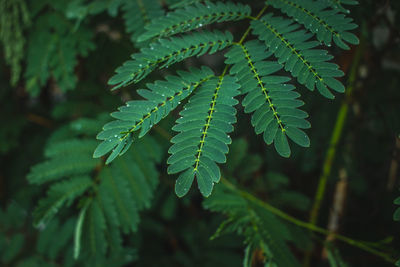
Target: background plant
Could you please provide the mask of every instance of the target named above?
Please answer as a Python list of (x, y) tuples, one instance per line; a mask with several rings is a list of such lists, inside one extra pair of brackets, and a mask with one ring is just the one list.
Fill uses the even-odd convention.
[[(110, 266), (128, 265), (207, 266), (288, 266), (329, 264), (333, 266), (390, 266), (397, 258), (397, 225), (391, 220), (395, 207), (391, 204), (396, 197), (399, 139), (397, 75), (399, 61), (396, 49), (399, 41), (397, 3), (366, 2), (359, 6), (353, 1), (225, 1), (37, 1), (31, 2), (2, 0), (1, 5), (2, 21), (0, 34), (4, 53), (1, 76), (2, 121), (4, 126), (0, 132), (1, 171), (0, 258), (3, 265), (10, 266)], [(122, 102), (126, 103), (112, 114), (113, 120), (105, 113), (116, 109)], [(115, 91), (104, 90), (107, 81)], [(194, 188), (196, 184), (204, 198)], [(116, 74), (109, 79), (116, 67)]]

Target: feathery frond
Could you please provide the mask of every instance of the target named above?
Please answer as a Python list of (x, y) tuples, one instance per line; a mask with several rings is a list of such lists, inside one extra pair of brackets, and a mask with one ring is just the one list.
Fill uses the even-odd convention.
[(182, 172), (176, 181), (175, 190), (176, 194), (180, 197), (184, 196), (189, 190), (195, 177), (200, 191), (203, 196), (208, 196), (212, 193), (213, 184), (219, 182), (220, 176), (220, 171), (216, 163), (224, 163), (226, 160), (225, 154), (229, 151), (227, 145), (231, 143), (231, 138), (226, 134), (233, 131), (232, 124), (236, 122), (236, 111), (233, 106), (239, 102), (234, 97), (239, 94), (238, 90), (240, 86), (236, 82), (236, 78), (223, 75), (217, 79), (212, 79), (204, 83), (194, 96), (190, 98), (188, 102), (180, 113), (181, 118), (176, 121), (177, 123), (172, 129), (181, 133), (172, 138), (171, 142), (174, 143), (169, 150), (170, 156), (168, 160), (168, 173), (172, 174)]
[(34, 166), (27, 177), (30, 183), (35, 184), (40, 184), (61, 179), (65, 177), (70, 177), (76, 175), (84, 175), (88, 173), (100, 164), (100, 160), (87, 157), (87, 154), (94, 150), (96, 143), (91, 140), (81, 140), (73, 139), (50, 144), (48, 146), (45, 153), (48, 158), (47, 160)]
[(71, 205), (74, 200), (85, 192), (92, 184), (90, 178), (86, 176), (77, 176), (70, 179), (59, 182), (50, 187), (47, 193), (47, 197), (38, 202), (38, 206), (35, 211), (34, 217), (41, 219), (33, 223), (37, 226), (42, 225), (46, 225), (53, 216), (57, 213), (61, 206), (63, 206), (65, 203), (67, 207)]
[(319, 41), (324, 43), (330, 47), (332, 39), (340, 48), (348, 50), (350, 48), (345, 42), (352, 44), (358, 44), (359, 42), (358, 38), (353, 34), (348, 31), (357, 28), (356, 24), (352, 23), (352, 19), (339, 12), (339, 10), (334, 8), (332, 10), (330, 4), (323, 1), (301, 0), (271, 0), (269, 3), (276, 8), (280, 9), (289, 16), (294, 18), (298, 22), (304, 25), (306, 29), (314, 33)]
[(126, 31), (131, 34), (131, 39), (135, 44), (138, 38), (144, 31), (145, 25), (149, 25), (151, 21), (156, 18), (163, 17), (164, 13), (158, 0), (138, 0), (134, 1), (126, 1), (122, 8), (123, 12), (123, 16), (125, 23)]
[(290, 157), (290, 148), (286, 136), (301, 146), (308, 147), (310, 142), (306, 134), (298, 128), (305, 129), (311, 126), (305, 119), (308, 115), (303, 111), (296, 109), (305, 103), (297, 99), (300, 95), (294, 91), (294, 86), (286, 83), (290, 78), (283, 76), (271, 75), (283, 67), (275, 61), (266, 61), (273, 53), (265, 51), (265, 46), (258, 40), (250, 41), (243, 45), (239, 44), (235, 46), (225, 55), (227, 59), (224, 63), (233, 64), (230, 75), (237, 75), (242, 88), (241, 89), (246, 95), (242, 102), (246, 113), (253, 113), (251, 121), (257, 135), (263, 133), (264, 141), (268, 144), (274, 143), (276, 149), (279, 154), (285, 157)]
[(97, 147), (94, 153), (95, 158), (100, 157), (112, 150), (113, 150), (106, 163), (108, 164), (119, 155), (122, 155), (132, 144), (134, 132), (140, 130), (139, 138), (143, 136), (156, 124), (173, 110), (198, 87), (205, 81), (214, 76), (213, 72), (208, 68), (204, 67), (200, 69), (191, 68), (189, 72), (178, 71), (179, 76), (167, 76), (165, 81), (158, 81), (153, 84), (147, 84), (148, 89), (143, 89), (136, 91), (146, 100), (136, 100), (127, 102), (125, 106), (119, 108), (119, 111), (111, 114), (114, 118), (118, 119), (107, 124), (103, 127), (103, 131), (97, 135), (97, 139), (104, 141)]
[[(101, 119), (94, 120), (84, 119), (70, 124), (70, 128), (59, 131), (50, 139), (45, 151), (46, 161), (33, 167), (27, 179), (32, 183), (41, 184), (52, 181), (46, 197), (39, 201), (39, 204), (34, 213), (36, 225), (46, 226), (63, 206), (70, 206), (78, 201), (82, 216), (77, 223), (77, 232), (81, 232), (82, 238), (77, 235), (76, 242), (76, 256), (79, 255), (79, 248), (83, 247), (85, 253), (92, 255), (93, 261), (98, 257), (103, 257), (108, 250), (107, 244), (112, 242), (106, 242), (106, 238), (118, 239), (120, 232), (127, 233), (136, 231), (139, 220), (139, 211), (150, 206), (150, 201), (153, 196), (153, 192), (158, 183), (158, 175), (155, 165), (160, 159), (161, 155), (158, 144), (148, 136), (144, 138), (128, 153), (114, 161), (112, 165), (104, 166), (101, 160), (92, 158), (92, 152), (97, 143), (93, 143), (93, 133), (89, 134), (90, 138), (82, 135), (81, 127), (76, 127), (84, 121), (96, 123), (95, 127), (99, 128), (102, 123)], [(108, 228), (114, 228), (112, 234), (107, 234), (112, 230)], [(81, 239), (84, 246), (80, 246)]]
[(168, 0), (171, 1), (169, 8), (174, 9), (186, 7), (186, 6), (194, 4), (205, 1), (203, 0)]
[(236, 233), (244, 236), (246, 244), (252, 249), (261, 249), (263, 253), (267, 263), (273, 263), (279, 266), (300, 266), (298, 262), (290, 251), (286, 243), (291, 240), (290, 231), (285, 223), (271, 213), (258, 207), (251, 203), (235, 192), (222, 185), (218, 185), (213, 195), (203, 202), (203, 206), (207, 209), (227, 215), (228, 217), (220, 226), (212, 238), (216, 238), (226, 233)]
[(56, 12), (37, 17), (35, 28), (31, 29), (28, 41), (27, 58), (27, 65), (25, 73), (26, 83), (26, 89), (31, 95), (36, 96), (40, 93), (40, 88), (45, 85), (51, 76), (63, 92), (74, 89), (77, 81), (76, 75), (73, 73), (78, 62), (77, 56), (85, 56), (95, 47), (91, 40), (93, 35), (88, 29), (81, 27), (73, 33), (73, 25), (63, 17)]
[(193, 5), (189, 5), (182, 9), (178, 9), (169, 13), (164, 17), (159, 17), (146, 26), (146, 31), (138, 39), (138, 41), (144, 41), (156, 37), (165, 37), (184, 32), (193, 30), (215, 22), (234, 21), (243, 19), (251, 14), (251, 10), (249, 6), (241, 4), (234, 4), (230, 2), (225, 3), (221, 2), (214, 3), (206, 1), (204, 4), (197, 3)]
[(4, 50), (4, 56), (6, 63), (11, 66), (11, 74), (10, 85), (15, 86), (19, 79), (22, 70), (21, 61), (24, 57), (25, 51), (24, 47), (26, 42), (23, 30), (24, 31), (30, 23), (30, 17), (27, 6), (24, 0), (0, 0), (0, 42)]
[(340, 77), (345, 74), (338, 69), (338, 65), (326, 61), (333, 58), (326, 50), (318, 49), (313, 49), (320, 44), (316, 41), (308, 41), (313, 35), (303, 30), (297, 30), (301, 26), (295, 23), (291, 20), (285, 19), (281, 17), (275, 17), (271, 14), (267, 14), (258, 21), (252, 21), (252, 27), (253, 31), (260, 39), (264, 41), (269, 50), (278, 58), (278, 62), (285, 65), (285, 70), (289, 71), (297, 79), (299, 83), (305, 85), (308, 89), (312, 90), (316, 87), (322, 95), (333, 100), (334, 96), (327, 87), (343, 94), (345, 87), (334, 77)]
[(109, 80), (109, 84), (114, 86), (114, 89), (133, 83), (137, 83), (144, 78), (156, 68), (166, 68), (175, 63), (190, 57), (194, 56), (198, 57), (206, 53), (212, 54), (224, 48), (232, 43), (233, 37), (229, 31), (224, 33), (217, 31), (212, 32), (204, 31), (182, 36), (183, 37), (173, 37), (169, 39), (161, 39), (156, 43), (152, 43), (148, 48), (142, 48), (140, 53), (134, 54), (132, 56), (132, 60), (127, 61), (120, 67), (116, 69), (117, 74), (116, 74)]

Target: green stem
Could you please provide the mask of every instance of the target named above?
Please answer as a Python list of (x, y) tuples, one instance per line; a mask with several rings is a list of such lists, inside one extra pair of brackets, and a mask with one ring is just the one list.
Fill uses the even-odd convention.
[(251, 194), (245, 191), (239, 189), (234, 185), (226, 179), (222, 177), (221, 182), (231, 190), (235, 192), (245, 199), (257, 205), (279, 217), (293, 224), (324, 235), (333, 235), (337, 239), (342, 241), (350, 245), (358, 248), (368, 252), (372, 254), (382, 258), (390, 263), (394, 263), (396, 261), (391, 256), (384, 252), (382, 252), (373, 248), (368, 245), (366, 245), (364, 241), (358, 241), (342, 235), (331, 232), (323, 228), (317, 226), (309, 222), (302, 221), (263, 201), (257, 198)]
[(334, 161), (337, 150), (337, 146), (340, 139), (341, 138), (348, 113), (350, 99), (354, 88), (354, 84), (357, 74), (357, 72), (361, 56), (362, 46), (362, 41), (361, 41), (354, 58), (354, 62), (352, 66), (346, 90), (345, 98), (339, 110), (333, 132), (330, 140), (329, 147), (326, 153), (325, 159), (323, 164), (322, 173), (320, 177), (312, 208), (310, 214), (310, 223), (315, 224), (317, 223), (319, 212), (326, 189), (326, 185), (329, 177), (331, 173), (332, 166)]
[[(250, 32), (251, 31), (251, 27), (248, 27), (244, 34), (243, 35), (238, 43), (238, 44), (242, 44)], [(263, 9), (258, 13), (258, 15), (254, 18), (251, 17), (252, 20), (258, 20), (266, 10), (268, 7), (268, 5), (265, 5)]]

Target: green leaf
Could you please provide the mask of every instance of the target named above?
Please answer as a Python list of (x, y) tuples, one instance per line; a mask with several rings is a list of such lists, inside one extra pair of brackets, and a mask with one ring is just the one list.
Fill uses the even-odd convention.
[(204, 31), (185, 35), (181, 37), (172, 37), (168, 39), (160, 39), (156, 42), (149, 45), (149, 47), (143, 48), (137, 53), (132, 55), (132, 60), (127, 61), (120, 67), (116, 69), (116, 74), (112, 77), (110, 79), (108, 83), (116, 89), (127, 85), (131, 83), (136, 83), (143, 79), (155, 69), (159, 69), (166, 68), (189, 57), (197, 56), (198, 57), (206, 53), (212, 54), (223, 49), (232, 43), (233, 37), (229, 31), (224, 33), (217, 31), (212, 32)]
[(87, 209), (90, 204), (90, 202), (87, 202), (83, 208), (81, 210), (76, 224), (74, 238), (74, 258), (75, 260), (79, 258), (80, 251), (81, 247), (81, 243), (82, 227), (84, 222)]
[(309, 147), (310, 145), (310, 141), (307, 135), (302, 131), (297, 128), (289, 126), (285, 127), (285, 132), (288, 137), (293, 141), (299, 145), (305, 147)]
[(38, 205), (34, 212), (34, 224), (37, 226), (43, 226), (47, 224), (55, 215), (58, 211), (63, 205), (70, 206), (74, 200), (85, 192), (92, 184), (92, 183), (89, 177), (85, 176), (79, 177), (80, 176), (59, 182), (51, 186), (47, 193), (47, 197), (39, 201)]
[(118, 112), (110, 114), (118, 120), (107, 123), (103, 128), (103, 131), (97, 135), (97, 139), (104, 140), (96, 149), (94, 153), (95, 158), (111, 152), (107, 159), (106, 164), (110, 163), (118, 156), (124, 154), (133, 142), (133, 133), (140, 130), (139, 138), (143, 137), (150, 129), (168, 115), (172, 111), (187, 97), (204, 82), (214, 76), (213, 72), (207, 66), (200, 69), (190, 68), (190, 72), (178, 71), (178, 76), (167, 76), (165, 81), (157, 81), (152, 84), (147, 84), (147, 89), (138, 90), (138, 93), (146, 99), (138, 100), (128, 101), (125, 106), (120, 107)]
[(164, 17), (164, 13), (162, 9), (160, 1), (154, 0), (147, 0), (145, 1), (124, 1), (124, 4), (122, 8), (123, 12), (123, 16), (125, 24), (126, 32), (131, 34), (131, 41), (137, 46), (138, 37), (145, 31), (145, 26), (150, 24), (152, 20), (162, 17)]
[[(351, 44), (358, 44), (359, 42), (358, 38), (353, 34), (348, 32), (348, 30), (356, 29), (357, 25), (353, 23), (351, 19), (340, 13), (341, 10), (334, 8), (341, 4), (337, 1), (331, 0), (320, 1), (317, 3), (311, 0), (271, 0), (269, 3), (276, 8), (280, 9), (289, 16), (293, 18), (298, 22), (302, 24), (310, 31), (314, 34), (316, 34), (317, 39), (327, 45), (331, 45), (332, 38), (338, 46), (344, 49), (348, 49), (350, 48), (343, 42), (346, 41)], [(336, 2), (333, 10), (331, 7), (334, 2)]]
[[(300, 95), (294, 91), (294, 86), (286, 83), (290, 78), (283, 76), (272, 75), (283, 67), (276, 62), (266, 60), (273, 54), (264, 50), (266, 46), (257, 40), (247, 42), (243, 45), (237, 45), (224, 55), (227, 57), (226, 63), (233, 64), (230, 73), (240, 77), (241, 90), (246, 94), (242, 102), (246, 113), (254, 112), (251, 119), (251, 122), (257, 134), (263, 133), (264, 142), (269, 145), (273, 143), (278, 131), (282, 131), (288, 128), (293, 130), (289, 130), (291, 135), (296, 143), (303, 146), (308, 146), (307, 143), (308, 138), (305, 133), (297, 128), (309, 128), (310, 124), (305, 119), (308, 115), (304, 112), (297, 109), (305, 103), (297, 99)], [(304, 114), (299, 115), (299, 112)]]
[(286, 135), (284, 131), (278, 131), (275, 137), (274, 142), (275, 148), (278, 153), (279, 154), (284, 157), (288, 158), (290, 156), (291, 152), (287, 139)]
[[(278, 58), (278, 62), (284, 64), (285, 70), (290, 72), (297, 79), (299, 83), (305, 85), (309, 90), (313, 91), (316, 85), (320, 93), (324, 96), (331, 99), (334, 97), (327, 87), (339, 92), (344, 92), (344, 88), (342, 84), (333, 78), (342, 76), (342, 72), (338, 71), (338, 65), (326, 62), (332, 58), (325, 50), (315, 49), (320, 43), (308, 40), (314, 35), (303, 30), (299, 30), (299, 25), (290, 20), (279, 17), (273, 17), (271, 13), (264, 16), (259, 20), (255, 20), (250, 23), (254, 33), (259, 39), (264, 41), (267, 48), (271, 52)], [(334, 40), (338, 42), (335, 34), (334, 35)], [(281, 0), (274, 0), (278, 4)]]
[(193, 95), (180, 113), (180, 117), (172, 130), (181, 132), (170, 140), (173, 144), (169, 150), (171, 154), (168, 160), (168, 173), (178, 173), (184, 171), (177, 180), (175, 189), (176, 193), (180, 198), (188, 192), (195, 176), (200, 191), (203, 196), (207, 197), (211, 194), (214, 182), (218, 182), (220, 178), (220, 172), (216, 163), (224, 163), (226, 159), (225, 155), (228, 151), (228, 145), (232, 142), (227, 133), (234, 131), (233, 130), (232, 124), (236, 122), (236, 110), (232, 107), (239, 102), (233, 98), (239, 94), (240, 85), (236, 83), (236, 79), (230, 76), (222, 76), (217, 79), (214, 78), (204, 83), (194, 96)]
[(175, 192), (178, 197), (182, 197), (185, 196), (190, 189), (191, 186), (194, 180), (193, 170), (189, 169), (188, 168), (185, 172), (181, 173), (176, 182), (175, 187)]
[(215, 22), (220, 22), (241, 20), (250, 15), (251, 11), (250, 6), (239, 4), (234, 4), (229, 2), (225, 3), (220, 2), (214, 3), (208, 1), (203, 4), (197, 3), (193, 5), (189, 5), (182, 9), (178, 9), (168, 13), (166, 16), (161, 16), (153, 21), (145, 27), (147, 31), (140, 36), (139, 35), (138, 41), (144, 41), (154, 37), (164, 37), (196, 29)]

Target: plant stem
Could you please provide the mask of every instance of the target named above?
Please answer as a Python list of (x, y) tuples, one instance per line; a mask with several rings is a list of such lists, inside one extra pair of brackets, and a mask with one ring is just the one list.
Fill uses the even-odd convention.
[[(251, 31), (251, 27), (248, 27), (244, 34), (243, 35), (238, 43), (238, 44), (242, 44), (250, 32)], [(268, 7), (268, 5), (265, 5), (263, 9), (259, 12), (255, 18), (250, 18), (253, 20), (258, 20), (266, 10)]]
[[(354, 87), (355, 82), (363, 48), (363, 40), (361, 40), (359, 46), (356, 51), (351, 69), (347, 87), (345, 97), (342, 103), (338, 112), (337, 117), (335, 124), (326, 154), (322, 169), (322, 173), (320, 177), (314, 199), (313, 205), (310, 213), (309, 222), (313, 225), (317, 224), (319, 212), (320, 210), (325, 193), (328, 179), (330, 176), (332, 167), (335, 157), (337, 150), (337, 146), (342, 135), (344, 127), (348, 114), (349, 104), (352, 94)], [(310, 266), (311, 252), (307, 252), (305, 256), (304, 263), (304, 267)]]
[(354, 84), (357, 74), (357, 72), (361, 56), (362, 45), (360, 42), (360, 45), (356, 52), (354, 59), (354, 62), (352, 66), (351, 71), (346, 90), (345, 98), (339, 110), (333, 132), (330, 140), (329, 147), (326, 153), (325, 159), (323, 164), (322, 173), (319, 179), (318, 187), (316, 192), (312, 209), (310, 213), (309, 223), (316, 224), (318, 217), (319, 212), (326, 189), (327, 181), (331, 173), (332, 166), (334, 161), (337, 150), (337, 146), (343, 132), (344, 127), (348, 113), (350, 99), (354, 88)]
[(230, 189), (238, 194), (245, 199), (261, 207), (279, 217), (283, 219), (296, 225), (321, 234), (326, 235), (332, 235), (337, 239), (342, 241), (352, 246), (359, 248), (372, 254), (382, 258), (390, 263), (394, 263), (396, 261), (391, 256), (384, 252), (377, 250), (366, 244), (362, 241), (355, 240), (345, 236), (331, 232), (323, 228), (317, 226), (309, 222), (302, 221), (263, 201), (257, 198), (251, 194), (245, 191), (239, 189), (234, 185), (226, 179), (222, 177), (221, 182)]

